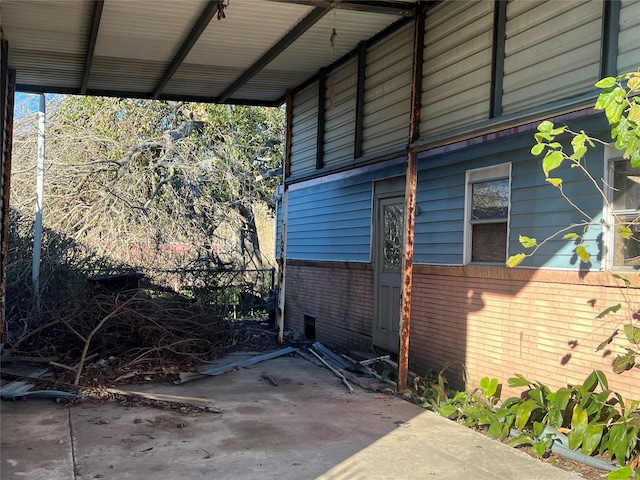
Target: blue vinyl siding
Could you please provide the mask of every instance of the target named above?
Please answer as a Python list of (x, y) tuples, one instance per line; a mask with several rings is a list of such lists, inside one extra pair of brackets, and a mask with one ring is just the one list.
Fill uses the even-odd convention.
[(294, 189), (288, 193), (287, 254), (288, 259), (370, 262), (372, 215), (373, 181), (402, 174), (406, 167), (405, 163), (401, 164), (356, 176), (317, 184), (304, 188)]
[[(520, 234), (536, 238), (540, 241), (571, 224), (582, 221), (582, 216), (561, 196), (559, 191), (544, 180), (540, 158), (532, 156), (530, 149), (534, 142), (533, 131), (435, 156), (426, 156), (419, 160), (417, 199), (418, 209), (415, 226), (415, 240), (414, 263), (459, 265), (463, 263), (464, 237), (465, 173), (469, 170), (510, 162), (512, 166), (510, 223), (509, 228), (509, 255), (525, 251), (517, 240)], [(603, 205), (602, 200), (589, 180), (577, 169), (571, 169), (567, 163), (553, 174), (564, 178), (564, 192), (598, 222)], [(567, 269), (581, 268), (575, 254), (575, 246), (560, 235), (557, 239), (550, 241), (533, 256), (523, 262), (522, 266)], [(603, 152), (600, 147), (589, 152), (585, 162), (594, 178), (599, 179), (604, 174)], [(571, 127), (575, 130), (599, 128), (602, 123), (593, 117)], [(593, 243), (589, 242), (589, 250), (592, 254), (592, 269), (600, 268), (599, 253)], [(597, 226), (588, 228), (585, 239), (596, 239), (603, 229)], [(606, 132), (598, 137), (608, 138)], [(581, 229), (573, 229), (578, 233), (582, 233)]]
[[(419, 160), (418, 173), (414, 263), (450, 265), (461, 265), (463, 261), (465, 225), (464, 220), (466, 171), (507, 163), (512, 164), (509, 236), (509, 256), (524, 251), (518, 241), (519, 234), (534, 237), (541, 241), (572, 223), (580, 222), (583, 218), (560, 194), (556, 188), (545, 182), (540, 158), (532, 156), (533, 131), (501, 138), (438, 155), (423, 154)], [(320, 180), (305, 188), (297, 187), (288, 193), (287, 254), (290, 259), (324, 260), (370, 262), (373, 181), (404, 173), (405, 163), (396, 166), (333, 181)], [(601, 197), (580, 171), (565, 164), (553, 174), (564, 178), (564, 192), (597, 221), (603, 207)], [(533, 257), (526, 259), (521, 266), (564, 269), (582, 268), (575, 254), (575, 245), (560, 236), (546, 243)], [(600, 179), (604, 172), (604, 154), (602, 148), (594, 148), (584, 160), (594, 178)], [(605, 124), (601, 117), (595, 116), (572, 124), (573, 130), (598, 131)], [(587, 230), (586, 238), (595, 240), (603, 231), (598, 225)], [(600, 268), (599, 252), (591, 245), (592, 269)], [(593, 136), (606, 139), (606, 133)]]
[(453, 165), (442, 168), (420, 171), (418, 176), (417, 195), (418, 214), (415, 223), (414, 262), (419, 263), (444, 264), (461, 264), (463, 248), (464, 186), (464, 172), (459, 165)]
[(275, 243), (275, 258), (278, 259), (281, 257), (282, 227), (282, 213), (283, 215), (282, 206), (282, 198), (277, 204), (275, 222), (276, 222)]
[(368, 261), (370, 248), (372, 183), (356, 180), (354, 181), (338, 181), (289, 192), (287, 245), (287, 258), (326, 260)]
[[(527, 251), (518, 243), (518, 236), (522, 234), (542, 241), (569, 225), (583, 221), (584, 217), (578, 212), (562, 197), (557, 189), (545, 182), (539, 157), (524, 161), (514, 162), (512, 172), (512, 182), (509, 250), (511, 254)], [(588, 214), (599, 221), (604, 202), (592, 184), (579, 169), (571, 168), (566, 164), (552, 172), (553, 176), (563, 178), (563, 190), (570, 199)], [(542, 246), (534, 256), (525, 260), (521, 266), (556, 268), (561, 269), (580, 268), (580, 263), (575, 254), (575, 244), (562, 238), (562, 233)], [(604, 172), (603, 150), (597, 147), (587, 155), (585, 162), (594, 178), (600, 179)], [(586, 242), (592, 257), (591, 270), (600, 268), (601, 253), (593, 242)], [(591, 226), (586, 230), (585, 238), (591, 240), (596, 239), (602, 232), (601, 226)], [(567, 231), (583, 234), (584, 226)]]

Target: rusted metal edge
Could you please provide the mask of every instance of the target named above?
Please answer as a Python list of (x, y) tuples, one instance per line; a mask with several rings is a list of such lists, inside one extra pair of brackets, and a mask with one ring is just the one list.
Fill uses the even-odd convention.
[[(402, 286), (400, 319), (401, 317), (397, 387), (399, 391), (407, 388), (408, 367), (413, 276), (413, 263), (415, 228), (417, 173), (418, 154), (412, 149), (408, 155), (405, 191), (404, 226), (403, 244), (404, 248), (404, 254), (402, 268)], [(419, 130), (421, 101), (421, 85), (424, 42), (425, 14), (424, 4), (420, 1), (416, 6), (414, 37), (413, 67), (411, 89), (410, 144), (418, 138), (420, 134)]]
[[(12, 153), (13, 124), (16, 80), (16, 71), (13, 69), (9, 69), (5, 72), (3, 67), (2, 77), (7, 74), (7, 84), (3, 86), (1, 94), (4, 97), (6, 90), (6, 104), (3, 100), (3, 110), (0, 114), (5, 119), (0, 124), (4, 130), (3, 140), (0, 146), (3, 150), (2, 189), (2, 215), (0, 226), (2, 232), (0, 236), (0, 330), (0, 341), (4, 341), (5, 305), (8, 244), (9, 220), (10, 188)], [(6, 41), (2, 41), (2, 47), (3, 51), (2, 56), (2, 63), (6, 68), (6, 58), (8, 50), (8, 45)]]

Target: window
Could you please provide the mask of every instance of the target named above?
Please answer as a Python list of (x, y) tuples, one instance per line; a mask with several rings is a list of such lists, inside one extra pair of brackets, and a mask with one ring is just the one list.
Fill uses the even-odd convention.
[(465, 263), (504, 263), (507, 258), (508, 228), (510, 194), (510, 163), (497, 166), (467, 172), (466, 232)]
[[(610, 187), (611, 221), (614, 226), (610, 231), (610, 260), (613, 268), (631, 268), (636, 269), (640, 268), (640, 168), (632, 168), (629, 161), (614, 161), (610, 163), (609, 183)], [(623, 226), (631, 229), (631, 235), (627, 238), (618, 232)]]

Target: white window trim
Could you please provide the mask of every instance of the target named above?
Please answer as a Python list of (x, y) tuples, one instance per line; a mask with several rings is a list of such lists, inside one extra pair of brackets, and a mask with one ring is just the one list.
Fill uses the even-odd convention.
[[(505, 163), (489, 167), (474, 169), (466, 171), (465, 180), (465, 195), (464, 218), (464, 238), (463, 265), (471, 264), (471, 250), (472, 242), (471, 215), (472, 209), (471, 205), (472, 199), (472, 184), (477, 182), (488, 181), (507, 177), (509, 188), (509, 194), (507, 224), (507, 250), (505, 253), (505, 262), (508, 254), (510, 231), (511, 203), (512, 190), (511, 171), (511, 163)], [(488, 265), (505, 265), (502, 263), (487, 263), (483, 262), (477, 264)]]
[(602, 268), (605, 270), (625, 272), (638, 272), (632, 267), (618, 266), (614, 265), (614, 259), (615, 227), (613, 226), (615, 221), (611, 205), (613, 201), (614, 181), (614, 164), (619, 161), (623, 160), (621, 152), (609, 145), (604, 148), (604, 193), (606, 194), (607, 202), (603, 202), (603, 217), (607, 224), (603, 227), (605, 255), (603, 257)]
[(603, 201), (603, 207), (602, 216), (606, 223), (603, 227), (603, 242), (605, 250), (605, 254), (602, 259), (602, 269), (607, 270), (611, 270), (613, 266), (613, 245), (614, 241), (613, 237), (614, 233), (609, 226), (612, 225), (613, 219), (612, 209), (609, 207), (613, 197), (613, 191), (612, 184), (614, 176), (613, 173), (614, 163), (619, 157), (619, 152), (618, 154), (612, 146), (604, 146), (604, 174), (603, 176), (604, 182), (603, 186), (607, 201)]

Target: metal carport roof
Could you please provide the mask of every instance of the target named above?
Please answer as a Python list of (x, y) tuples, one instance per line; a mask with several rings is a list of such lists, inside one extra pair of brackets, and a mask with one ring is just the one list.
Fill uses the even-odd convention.
[(286, 91), (303, 83), (315, 75), (319, 70), (356, 51), (359, 43), (414, 16), (414, 2), (391, 1), (258, 0), (0, 0), (0, 23), (3, 39), (8, 42), (8, 67), (17, 71), (16, 87), (17, 91), (96, 95), (262, 105), (280, 105), (284, 100)]

